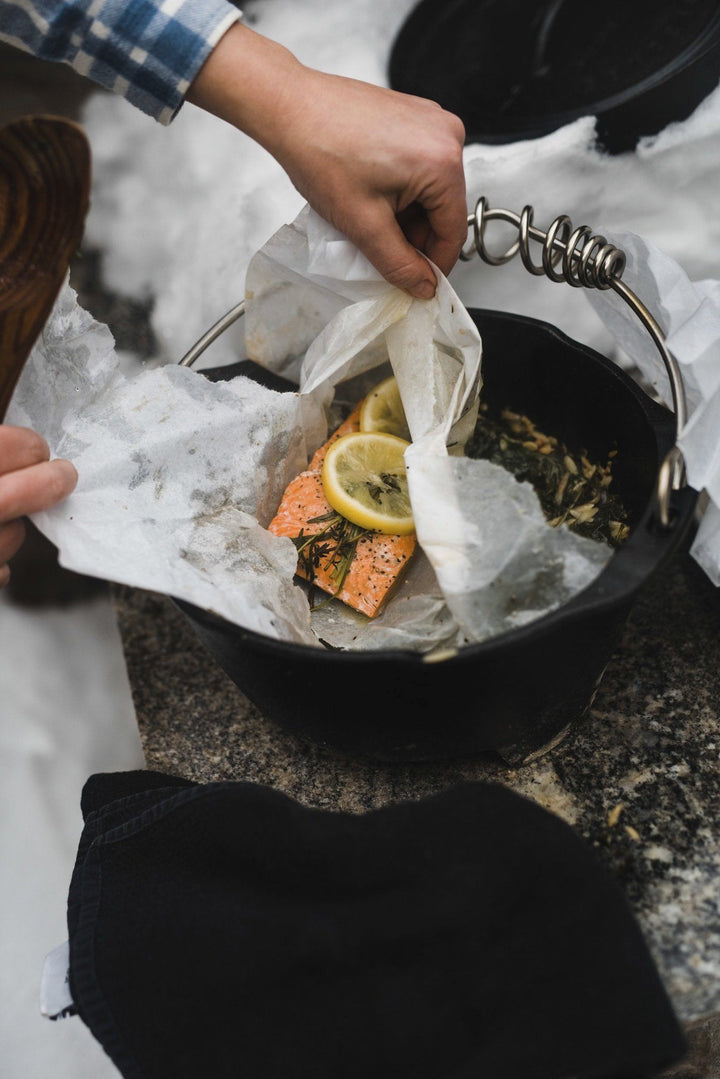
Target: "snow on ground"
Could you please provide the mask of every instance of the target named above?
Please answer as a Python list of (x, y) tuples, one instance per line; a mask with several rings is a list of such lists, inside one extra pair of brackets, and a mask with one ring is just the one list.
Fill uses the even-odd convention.
[(44, 956), (67, 938), (65, 902), (81, 829), (80, 796), (85, 779), (94, 772), (120, 770), (144, 766), (116, 622), (109, 598), (104, 596), (63, 608), (24, 608), (12, 604), (0, 593), (0, 861), (3, 877), (0, 949), (3, 959), (0, 969), (0, 1072), (5, 1079), (116, 1079), (118, 1072), (78, 1017), (52, 1022), (40, 1015), (39, 990)]

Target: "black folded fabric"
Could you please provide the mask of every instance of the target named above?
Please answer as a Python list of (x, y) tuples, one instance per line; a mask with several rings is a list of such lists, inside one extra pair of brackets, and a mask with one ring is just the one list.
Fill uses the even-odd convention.
[(305, 808), (279, 792), (247, 783), (196, 784), (146, 771), (90, 777), (83, 794), (84, 829), (69, 894), (71, 988), (81, 1017), (127, 1079), (572, 1079), (649, 1077), (684, 1056), (683, 1035), (624, 895), (584, 842), (562, 820), (499, 785), (472, 782), (424, 800), (355, 815)]

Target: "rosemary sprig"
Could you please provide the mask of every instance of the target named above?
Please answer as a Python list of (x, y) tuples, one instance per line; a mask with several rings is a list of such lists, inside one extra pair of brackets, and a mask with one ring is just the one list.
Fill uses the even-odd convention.
[(291, 538), (298, 553), (298, 562), (311, 589), (310, 597), (311, 607), (317, 568), (321, 568), (329, 572), (336, 585), (335, 592), (324, 602), (328, 602), (341, 591), (355, 555), (358, 542), (365, 536), (370, 534), (370, 530), (362, 528), (352, 523), (332, 509), (328, 513), (309, 519), (308, 524), (325, 524), (318, 532), (308, 534), (302, 529), (297, 537)]

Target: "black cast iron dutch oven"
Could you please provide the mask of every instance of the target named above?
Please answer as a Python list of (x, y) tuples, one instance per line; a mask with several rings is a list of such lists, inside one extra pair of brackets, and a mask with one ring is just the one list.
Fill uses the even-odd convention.
[(388, 68), (389, 84), (396, 90), (428, 97), (459, 116), (466, 126), (467, 141), (494, 144), (537, 138), (583, 116), (595, 115), (598, 142), (611, 154), (633, 150), (640, 138), (658, 133), (671, 122), (685, 120), (720, 82), (720, 8), (716, 0), (606, 0), (601, 4), (569, 0), (422, 0), (412, 9), (393, 41)]
[[(570, 339), (552, 325), (520, 315), (469, 309), (483, 339), (483, 396), (490, 408), (507, 407), (529, 416), (540, 429), (600, 461), (614, 448), (613, 485), (628, 511), (631, 534), (597, 578), (571, 601), (526, 626), (464, 648), (442, 661), (427, 661), (414, 651), (341, 652), (278, 641), (228, 622), (185, 601), (176, 601), (208, 649), (234, 682), (267, 717), (297, 735), (341, 752), (386, 761), (422, 761), (495, 751), (515, 766), (559, 741), (571, 725), (587, 712), (639, 592), (687, 539), (693, 524), (698, 493), (685, 485), (668, 492), (666, 526), (659, 521), (656, 500), (659, 473), (676, 440), (676, 417), (649, 397), (626, 371), (594, 350)], [(248, 360), (203, 372), (209, 379), (223, 380), (244, 372), (279, 389), (278, 380)]]

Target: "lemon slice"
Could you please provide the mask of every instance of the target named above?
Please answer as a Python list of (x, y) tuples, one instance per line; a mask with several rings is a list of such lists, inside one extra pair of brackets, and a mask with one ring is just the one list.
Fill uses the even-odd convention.
[(404, 453), (410, 442), (384, 432), (355, 432), (338, 438), (327, 451), (322, 468), (322, 480), (325, 496), (331, 507), (348, 520), (360, 527), (388, 534), (405, 535), (415, 531), (408, 490)]
[(394, 376), (390, 376), (372, 389), (363, 400), (359, 418), (361, 432), (386, 432), (408, 441), (411, 437), (404, 411), (397, 382)]

